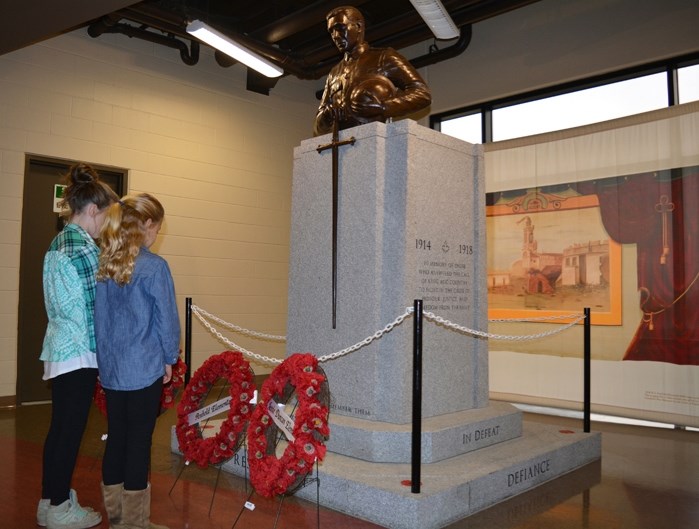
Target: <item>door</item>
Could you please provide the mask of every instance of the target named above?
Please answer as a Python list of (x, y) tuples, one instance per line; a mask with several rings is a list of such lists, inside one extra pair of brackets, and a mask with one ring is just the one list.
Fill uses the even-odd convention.
[[(51, 397), (49, 381), (42, 380), (43, 364), (39, 359), (47, 323), (43, 297), (42, 276), (43, 258), (52, 240), (61, 229), (63, 223), (58, 214), (54, 212), (54, 185), (64, 183), (62, 177), (74, 162), (37, 157), (29, 155), (26, 162), (24, 182), (20, 255), (17, 352), (17, 403), (49, 401)], [(126, 183), (126, 170), (93, 166), (100, 175), (101, 179), (122, 196)]]

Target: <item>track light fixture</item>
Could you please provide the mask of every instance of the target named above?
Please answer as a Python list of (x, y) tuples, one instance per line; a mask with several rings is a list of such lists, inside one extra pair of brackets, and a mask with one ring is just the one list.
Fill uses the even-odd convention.
[(284, 72), (281, 68), (256, 53), (237, 43), (229, 37), (211, 27), (202, 21), (194, 20), (186, 25), (186, 31), (193, 36), (251, 68), (263, 75), (272, 78), (281, 76)]
[(450, 16), (440, 0), (410, 0), (413, 6), (433, 32), (436, 38), (445, 40), (459, 37), (460, 31)]

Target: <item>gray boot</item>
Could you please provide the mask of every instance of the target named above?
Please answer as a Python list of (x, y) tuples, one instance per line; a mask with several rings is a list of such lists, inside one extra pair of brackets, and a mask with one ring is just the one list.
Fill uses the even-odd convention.
[(151, 487), (149, 483), (146, 489), (136, 491), (132, 491), (124, 489), (122, 496), (122, 529), (169, 529), (166, 526), (150, 523)]
[(101, 485), (105, 509), (107, 513), (107, 517), (109, 521), (109, 529), (123, 529), (122, 520), (122, 506), (123, 484), (107, 485), (101, 484)]

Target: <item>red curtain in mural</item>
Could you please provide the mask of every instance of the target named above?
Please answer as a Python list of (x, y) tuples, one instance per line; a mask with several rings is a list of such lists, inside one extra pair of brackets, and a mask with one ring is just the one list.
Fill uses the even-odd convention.
[(626, 351), (624, 359), (666, 362), (685, 365), (699, 365), (699, 172), (692, 170), (673, 170), (586, 183), (580, 185), (584, 190), (598, 195), (604, 225), (611, 238), (620, 243), (637, 245), (637, 260), (639, 301), (643, 316), (637, 330)]

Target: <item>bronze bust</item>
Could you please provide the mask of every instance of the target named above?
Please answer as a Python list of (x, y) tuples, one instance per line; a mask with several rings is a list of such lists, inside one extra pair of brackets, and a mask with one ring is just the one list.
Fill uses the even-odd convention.
[(365, 25), (363, 16), (359, 10), (349, 5), (333, 9), (326, 17), (328, 32), (344, 58), (328, 73), (324, 91), (314, 124), (314, 136), (331, 132), (335, 119), (340, 130), (365, 123), (403, 117), (429, 106), (431, 102), (431, 94), (424, 80), (408, 60), (391, 48), (372, 48), (364, 39)]

